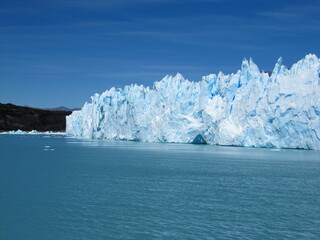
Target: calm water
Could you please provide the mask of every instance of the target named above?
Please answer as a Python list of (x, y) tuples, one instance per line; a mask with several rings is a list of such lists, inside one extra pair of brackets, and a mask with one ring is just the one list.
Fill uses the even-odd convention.
[(278, 150), (174, 144), (157, 144), (130, 142), (108, 142), (81, 140), (54, 136), (16, 136), (0, 135), (0, 240), (56, 240), (83, 239), (87, 240), (102, 239), (197, 239), (320, 239), (320, 152), (297, 150)]

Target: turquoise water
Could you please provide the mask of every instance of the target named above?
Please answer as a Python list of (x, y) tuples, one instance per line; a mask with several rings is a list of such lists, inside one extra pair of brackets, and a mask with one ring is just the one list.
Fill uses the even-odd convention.
[(230, 239), (320, 239), (320, 153), (315, 151), (262, 149), (211, 146), (205, 145), (159, 144), (131, 142), (111, 142), (80, 140), (58, 136), (18, 136), (0, 135), (0, 240), (10, 240), (107, 239)]

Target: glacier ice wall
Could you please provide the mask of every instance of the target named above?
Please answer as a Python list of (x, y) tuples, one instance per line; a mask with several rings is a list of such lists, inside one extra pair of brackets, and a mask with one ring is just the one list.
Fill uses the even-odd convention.
[(67, 119), (67, 134), (78, 137), (104, 139), (127, 140), (134, 140), (146, 142), (205, 143), (211, 144), (262, 147), (320, 149), (320, 59), (315, 55), (309, 54), (289, 69), (281, 64), (281, 57), (277, 62), (271, 75), (261, 72), (252, 60), (248, 61), (244, 59), (240, 69), (236, 74), (224, 75), (221, 71), (218, 75), (212, 74), (204, 77), (198, 82), (192, 82), (185, 79), (179, 73), (175, 77), (167, 76), (160, 81), (154, 83), (152, 88), (135, 85), (126, 86), (122, 89), (112, 88), (101, 94), (94, 94), (91, 103), (86, 103), (80, 111), (74, 111)]

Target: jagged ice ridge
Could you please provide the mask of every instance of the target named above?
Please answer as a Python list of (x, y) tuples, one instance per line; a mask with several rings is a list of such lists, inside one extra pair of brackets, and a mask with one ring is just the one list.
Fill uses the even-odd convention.
[(175, 76), (167, 76), (160, 81), (154, 83), (152, 88), (135, 85), (126, 86), (122, 89), (111, 88), (100, 95), (96, 93), (92, 98), (92, 103), (86, 103), (81, 110), (73, 112), (67, 119), (66, 133), (76, 137), (103, 139), (132, 140), (147, 142), (204, 143), (212, 144), (242, 146), (288, 148), (320, 149), (320, 60), (316, 55), (310, 54), (289, 68), (281, 64), (281, 57), (277, 62), (271, 75), (260, 71), (256, 64), (252, 61), (243, 60), (241, 67), (235, 74), (225, 75), (221, 71), (218, 75), (212, 74), (204, 77), (198, 82), (187, 81), (180, 73)]

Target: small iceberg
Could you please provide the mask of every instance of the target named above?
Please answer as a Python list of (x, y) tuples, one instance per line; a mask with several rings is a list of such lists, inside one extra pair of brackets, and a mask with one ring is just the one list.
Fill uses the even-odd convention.
[(53, 148), (50, 147), (52, 146), (47, 145), (45, 146), (44, 146), (43, 150), (46, 151), (55, 151), (55, 149)]

